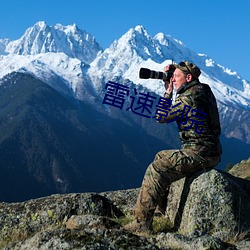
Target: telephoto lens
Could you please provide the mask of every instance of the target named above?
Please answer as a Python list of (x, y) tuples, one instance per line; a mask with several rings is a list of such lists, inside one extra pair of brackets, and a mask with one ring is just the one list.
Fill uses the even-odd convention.
[(157, 79), (168, 80), (166, 81), (170, 82), (170, 78), (171, 79), (176, 68), (174, 64), (170, 64), (167, 72), (162, 72), (151, 70), (147, 68), (140, 68), (139, 75), (139, 77), (143, 79), (147, 79), (151, 78), (153, 79)]
[(148, 69), (149, 68), (140, 68), (139, 75), (140, 78), (145, 79), (150, 79), (148, 78), (157, 79), (167, 79), (167, 74), (164, 72), (160, 72)]

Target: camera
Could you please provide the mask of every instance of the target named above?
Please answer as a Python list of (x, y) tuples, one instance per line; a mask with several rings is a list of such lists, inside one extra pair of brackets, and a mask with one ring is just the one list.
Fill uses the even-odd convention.
[(162, 72), (151, 70), (147, 68), (140, 68), (139, 75), (140, 78), (145, 79), (150, 79), (148, 78), (154, 79), (158, 79), (167, 80), (169, 82), (171, 77), (173, 76), (174, 71), (176, 67), (172, 64), (169, 66), (169, 70), (166, 72)]

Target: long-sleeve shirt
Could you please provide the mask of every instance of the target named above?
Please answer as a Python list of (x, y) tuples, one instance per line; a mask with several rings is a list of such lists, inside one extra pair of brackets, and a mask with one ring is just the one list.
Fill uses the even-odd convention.
[[(191, 148), (198, 151), (200, 155), (209, 156), (218, 156), (222, 154), (222, 150), (219, 137), (220, 137), (221, 130), (217, 105), (216, 100), (208, 84), (200, 83), (197, 79), (181, 86), (181, 88), (177, 91), (175, 100), (172, 104), (171, 109), (166, 112), (159, 111), (157, 115), (157, 121), (170, 123), (168, 122), (176, 121), (177, 125), (178, 125), (180, 138), (182, 142), (182, 148)], [(172, 99), (172, 94), (165, 93), (164, 98), (168, 99)]]

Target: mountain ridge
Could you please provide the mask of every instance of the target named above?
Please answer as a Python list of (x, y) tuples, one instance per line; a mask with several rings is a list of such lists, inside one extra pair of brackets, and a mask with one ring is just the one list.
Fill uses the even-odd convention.
[(148, 135), (137, 125), (131, 120), (129, 125), (119, 120), (115, 119), (97, 111), (90, 105), (61, 94), (50, 86), (31, 75), (20, 73), (12, 73), (4, 78), (5, 83), (0, 86), (0, 167), (0, 187), (3, 191), (0, 195), (0, 201), (18, 201), (47, 195), (55, 193), (110, 190), (119, 188), (139, 186), (144, 171), (144, 167), (151, 159), (155, 152), (155, 148), (168, 146), (156, 138)]
[[(2, 72), (0, 76), (1, 77), (8, 73), (22, 69), (22, 59), (26, 68), (32, 72), (32, 64), (36, 67), (35, 59), (31, 61), (32, 55), (41, 55), (41, 57), (48, 52), (54, 53), (55, 60), (64, 61), (60, 57), (60, 53), (64, 53), (67, 57), (78, 59), (86, 68), (84, 77), (88, 77), (97, 87), (96, 78), (102, 78), (107, 81), (117, 76), (122, 76), (137, 84), (143, 85), (152, 91), (161, 94), (164, 90), (161, 81), (144, 80), (138, 78), (138, 74), (139, 68), (146, 65), (152, 69), (161, 71), (165, 65), (172, 61), (176, 63), (183, 60), (189, 60), (194, 62), (201, 68), (202, 72), (200, 79), (210, 84), (218, 100), (225, 104), (234, 106), (238, 105), (250, 111), (250, 83), (242, 78), (236, 73), (214, 62), (215, 61), (203, 54), (197, 54), (186, 47), (183, 42), (162, 33), (158, 33), (154, 37), (150, 36), (142, 25), (138, 25), (127, 32), (120, 38), (112, 43), (109, 48), (103, 50), (95, 40), (93, 36), (79, 29), (76, 24), (65, 26), (58, 24), (49, 27), (44, 21), (39, 21), (34, 26), (27, 29), (22, 37), (14, 41), (10, 41), (7, 39), (1, 39), (0, 44), (6, 47), (0, 58), (2, 68), (10, 69)], [(19, 65), (9, 59), (7, 55), (25, 55), (26, 57), (18, 59)], [(70, 82), (69, 78), (80, 76), (77, 72), (64, 80)], [(61, 69), (57, 74), (62, 74), (65, 69)], [(30, 61), (27, 66), (26, 62), (27, 55)], [(48, 62), (49, 68), (52, 64)], [(93, 55), (90, 59), (89, 54)], [(84, 45), (85, 41), (89, 43)]]
[[(160, 32), (152, 38), (142, 25), (132, 28), (108, 48), (103, 51), (96, 49), (94, 40), (89, 53), (96, 56), (91, 60), (82, 58), (85, 54), (78, 58), (79, 36), (74, 37), (74, 34), (81, 34), (76, 25), (63, 26), (59, 24), (50, 27), (43, 21), (28, 29), (27, 34), (36, 34), (30, 41), (37, 41), (39, 49), (16, 50), (22, 42), (29, 40), (27, 36), (13, 42), (6, 39), (0, 41), (0, 66), (2, 70), (0, 74), (0, 111), (1, 121), (0, 132), (1, 168), (3, 181), (3, 191), (13, 179), (19, 185), (11, 187), (12, 193), (21, 185), (18, 175), (14, 175), (17, 168), (21, 177), (27, 180), (27, 187), (37, 185), (37, 196), (55, 192), (88, 191), (129, 188), (139, 186), (146, 167), (153, 159), (156, 151), (181, 147), (175, 124), (163, 125), (156, 124), (154, 120), (133, 113), (128, 108), (133, 98), (138, 98), (135, 93), (148, 93), (157, 99), (165, 91), (161, 80), (139, 79), (138, 72), (141, 66), (161, 71), (166, 64), (183, 60), (191, 60), (202, 68), (201, 81), (210, 85), (217, 99), (220, 115), (222, 130), (221, 138), (224, 153), (219, 168), (223, 169), (230, 163), (235, 163), (249, 157), (250, 133), (250, 84), (235, 73), (217, 64), (205, 55), (198, 54), (188, 49), (182, 42)], [(130, 96), (125, 97), (127, 107), (122, 110), (102, 102), (107, 92), (105, 86), (109, 80), (125, 86), (130, 92)], [(76, 48), (71, 50), (71, 55), (66, 53), (70, 47), (67, 41), (65, 53), (53, 50), (41, 53), (46, 40), (53, 29), (69, 39)], [(21, 198), (16, 194), (13, 200), (34, 197), (28, 187)], [(44, 90), (39, 94), (34, 87), (38, 85)], [(95, 152), (100, 152), (101, 156), (96, 157)], [(5, 193), (0, 200), (9, 196)], [(7, 47), (13, 51), (7, 53)], [(18, 166), (26, 171), (21, 172)]]
[(57, 53), (62, 52), (69, 56), (73, 58), (77, 58), (86, 63), (90, 63), (102, 49), (96, 41), (94, 37), (85, 31), (78, 28), (76, 24), (72, 25), (66, 26), (59, 24), (52, 26), (47, 25), (45, 21), (39, 21), (34, 26), (27, 29), (24, 34), (21, 38), (14, 41), (9, 41), (6, 47), (6, 52), (11, 54), (26, 55), (34, 55), (42, 53), (53, 52)]

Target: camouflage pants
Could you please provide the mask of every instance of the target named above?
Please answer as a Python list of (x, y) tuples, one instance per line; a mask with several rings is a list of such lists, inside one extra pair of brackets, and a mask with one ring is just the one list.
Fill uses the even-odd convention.
[(200, 169), (206, 168), (210, 168), (215, 167), (219, 163), (220, 157), (201, 157), (198, 152), (191, 149), (182, 149), (180, 150), (167, 150), (161, 151), (157, 153), (153, 162), (149, 166), (146, 171), (142, 184), (140, 192), (138, 196), (134, 211), (135, 217), (139, 221), (151, 221), (153, 217), (154, 212), (158, 204), (162, 199), (165, 195), (166, 191), (171, 183), (195, 172)]

